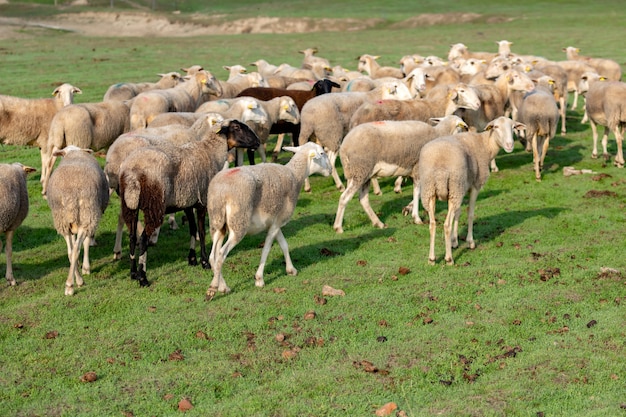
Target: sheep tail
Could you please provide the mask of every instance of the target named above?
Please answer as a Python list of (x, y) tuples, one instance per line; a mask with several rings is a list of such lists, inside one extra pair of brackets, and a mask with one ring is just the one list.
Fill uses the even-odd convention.
[(120, 193), (123, 197), (125, 203), (128, 208), (132, 210), (137, 210), (139, 206), (140, 197), (141, 193), (141, 186), (140, 181), (136, 174), (132, 172), (124, 172), (120, 179)]

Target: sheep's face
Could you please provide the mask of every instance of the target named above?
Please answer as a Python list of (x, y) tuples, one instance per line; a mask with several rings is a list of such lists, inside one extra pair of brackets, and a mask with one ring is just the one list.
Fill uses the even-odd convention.
[(454, 93), (457, 97), (454, 97), (454, 101), (459, 108), (465, 108), (473, 110), (479, 109), (481, 104), (480, 99), (474, 89), (464, 84), (459, 84), (454, 88)]
[(505, 117), (499, 117), (491, 122), (486, 126), (485, 131), (489, 131), (494, 138), (496, 143), (508, 153), (512, 152), (514, 147), (514, 131), (520, 132), (525, 130), (526, 128), (525, 124), (515, 122), (509, 118)]
[(309, 141), (309, 143), (315, 145), (311, 150), (307, 150), (309, 158), (309, 175), (315, 174), (319, 174), (325, 176), (329, 176), (331, 173), (331, 165), (328, 157), (326, 153), (322, 147)]
[(222, 125), (218, 133), (226, 138), (229, 149), (236, 148), (242, 148), (257, 149), (260, 145), (260, 140), (253, 130), (244, 123), (238, 120), (232, 119)]

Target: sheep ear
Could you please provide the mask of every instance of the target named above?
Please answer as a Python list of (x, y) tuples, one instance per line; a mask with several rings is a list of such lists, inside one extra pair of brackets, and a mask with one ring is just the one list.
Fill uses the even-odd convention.
[(31, 167), (29, 166), (23, 165), (21, 166), (24, 172), (28, 174), (29, 173), (35, 172), (37, 171), (36, 168)]
[(286, 146), (282, 148), (285, 151), (296, 153), (299, 148), (300, 147), (294, 147)]
[(429, 119), (429, 122), (434, 126), (438, 124), (442, 121), (443, 118), (439, 117), (434, 117)]

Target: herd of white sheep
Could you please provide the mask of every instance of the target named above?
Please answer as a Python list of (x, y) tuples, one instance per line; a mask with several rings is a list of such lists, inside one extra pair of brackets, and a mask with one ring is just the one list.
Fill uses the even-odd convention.
[[(562, 136), (567, 132), (565, 116), (568, 94), (573, 94), (572, 110), (577, 107), (579, 96), (584, 97), (584, 122), (590, 122), (593, 135), (593, 158), (597, 158), (598, 127), (604, 127), (603, 156), (607, 158), (608, 133), (613, 133), (618, 144), (614, 164), (623, 168), (622, 138), (626, 119), (626, 84), (621, 82), (621, 66), (612, 60), (580, 56), (574, 47), (563, 48), (565, 60), (557, 61), (511, 52), (512, 43), (502, 39), (494, 52), (472, 52), (462, 43), (451, 45), (447, 58), (411, 54), (402, 57), (397, 66), (381, 66), (374, 55), (359, 56), (357, 71), (350, 71), (316, 55), (316, 47), (300, 51), (304, 56), (300, 67), (258, 60), (251, 64), (257, 70), (250, 72), (242, 65), (224, 66), (230, 76), (222, 81), (198, 64), (161, 75), (158, 82), (118, 83), (107, 89), (101, 102), (73, 104), (73, 96), (82, 90), (66, 83), (53, 90), (53, 98), (29, 99), (0, 95), (0, 141), (5, 144), (37, 146), (41, 151), (41, 192), (51, 208), (54, 227), (66, 240), (70, 268), (64, 293), (71, 296), (90, 271), (89, 247), (112, 192), (122, 202), (113, 256), (120, 259), (123, 227), (129, 231), (130, 276), (147, 286), (147, 243), (155, 242), (166, 215), (183, 210), (189, 220), (189, 265), (197, 265), (196, 240), (200, 241), (200, 264), (214, 273), (206, 298), (230, 291), (222, 275), (225, 257), (246, 234), (268, 232), (254, 283), (263, 287), (264, 265), (275, 238), (284, 253), (287, 274), (296, 275), (281, 228), (291, 219), (301, 190), (312, 192), (308, 179), (311, 174), (331, 175), (340, 194), (333, 228), (342, 234), (346, 206), (358, 190), (360, 203), (375, 227), (385, 227), (369, 205), (369, 188), (380, 194), (377, 177), (397, 177), (395, 191), (399, 191), (404, 176), (413, 179), (413, 199), (402, 211), (420, 225), (419, 199), (429, 216), (430, 240), (429, 263), (435, 263), (435, 201), (448, 201), (448, 212), (444, 221), (445, 262), (453, 264), (452, 249), (458, 246), (458, 224), (462, 200), (469, 191), (467, 243), (473, 249), (473, 216), (477, 196), (492, 171), (497, 171), (496, 156), (501, 148), (511, 153), (516, 135), (533, 154), (535, 180), (540, 181), (547, 149), (559, 126)], [(12, 238), (29, 211), (25, 175), (35, 170), (13, 160), (0, 166), (0, 231), (6, 234), (6, 280), (16, 286), (12, 268)], [(270, 134), (279, 134), (274, 156), (281, 150), (284, 134), (289, 134), (295, 146), (283, 148), (295, 154), (286, 165), (266, 161), (265, 148)], [(107, 149), (104, 169), (92, 153)], [(205, 247), (206, 216), (212, 245), (209, 254)], [(337, 156), (341, 159), (346, 187), (335, 168)], [(248, 150), (250, 165), (244, 165), (243, 151)], [(254, 165), (254, 152), (258, 150), (262, 162)], [(79, 266), (80, 246), (85, 253)], [(177, 227), (172, 216), (169, 225)]]

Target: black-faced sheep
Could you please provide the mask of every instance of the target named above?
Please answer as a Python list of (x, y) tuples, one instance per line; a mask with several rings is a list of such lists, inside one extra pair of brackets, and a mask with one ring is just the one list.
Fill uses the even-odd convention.
[[(36, 170), (19, 163), (8, 164), (4, 163), (0, 165), (0, 203), (0, 233), (5, 233), (6, 271), (5, 277), (9, 285), (13, 286), (17, 285), (13, 275), (12, 258), (12, 243), (15, 230), (19, 227), (27, 216), (29, 209), (28, 190), (27, 192), (26, 178), (27, 174)], [(2, 250), (2, 241), (0, 241), (0, 253)]]
[(109, 202), (109, 189), (106, 177), (98, 162), (89, 149), (81, 149), (75, 146), (70, 146), (55, 152), (56, 156), (62, 156), (63, 158), (51, 176), (48, 185), (47, 201), (52, 213), (54, 226), (58, 233), (63, 236), (66, 242), (70, 267), (65, 286), (65, 295), (72, 295), (74, 291), (74, 284), (80, 288), (83, 284), (83, 279), (77, 263), (83, 245), (83, 253), (82, 274), (90, 274), (89, 249), (91, 238), (95, 233), (101, 218)]
[(441, 137), (429, 142), (422, 147), (418, 172), (419, 176), (422, 203), (428, 212), (429, 220), (430, 240), (429, 263), (434, 264), (436, 259), (434, 246), (436, 229), (435, 208), (437, 200), (448, 201), (448, 212), (444, 223), (445, 245), (445, 259), (448, 264), (453, 264), (452, 248), (458, 246), (458, 224), (463, 197), (469, 192), (467, 241), (470, 248), (476, 248), (473, 236), (473, 224), (475, 204), (479, 192), (486, 182), (490, 173), (490, 161), (494, 159), (501, 147), (510, 154), (514, 147), (513, 130), (522, 130), (524, 126), (504, 117), (499, 117), (487, 125), (484, 132), (479, 133), (471, 132)]
[[(331, 166), (327, 156), (319, 145), (312, 143), (307, 143), (299, 147), (284, 149), (296, 153), (286, 165), (270, 163), (232, 168), (217, 173), (208, 188), (208, 212), (210, 223), (210, 234), (213, 242), (210, 257), (210, 261), (214, 276), (207, 293), (207, 299), (212, 299), (216, 292), (226, 293), (230, 291), (222, 274), (223, 265), (227, 255), (246, 235), (267, 231), (259, 266), (255, 275), (255, 286), (264, 287), (263, 273), (266, 261), (274, 239), (278, 241), (286, 261), (286, 270), (289, 275), (296, 275), (297, 271), (290, 258), (287, 242), (280, 228), (287, 223), (293, 214), (305, 178), (314, 173), (319, 173), (326, 176), (330, 174)], [(226, 234), (228, 238), (224, 244)]]
[[(227, 159), (228, 149), (235, 147), (252, 147), (259, 146), (259, 139), (248, 126), (238, 120), (227, 120), (220, 126), (219, 130), (199, 141), (190, 142), (179, 146), (173, 146), (166, 150), (156, 146), (151, 146), (139, 149), (133, 152), (122, 161), (119, 171), (119, 187), (121, 200), (122, 216), (129, 231), (130, 241), (131, 278), (139, 280), (141, 286), (149, 285), (146, 275), (146, 266), (148, 239), (161, 224), (166, 213), (184, 210), (189, 220), (193, 218), (195, 208), (201, 248), (202, 265), (208, 268), (208, 258), (206, 254), (205, 237), (206, 197), (209, 184), (215, 174), (222, 170)], [(138, 242), (138, 212), (143, 211), (145, 225)], [(137, 244), (139, 244), (139, 255), (137, 260), (136, 254)], [(190, 249), (189, 259), (196, 256)], [(190, 239), (196, 239), (195, 233)]]

